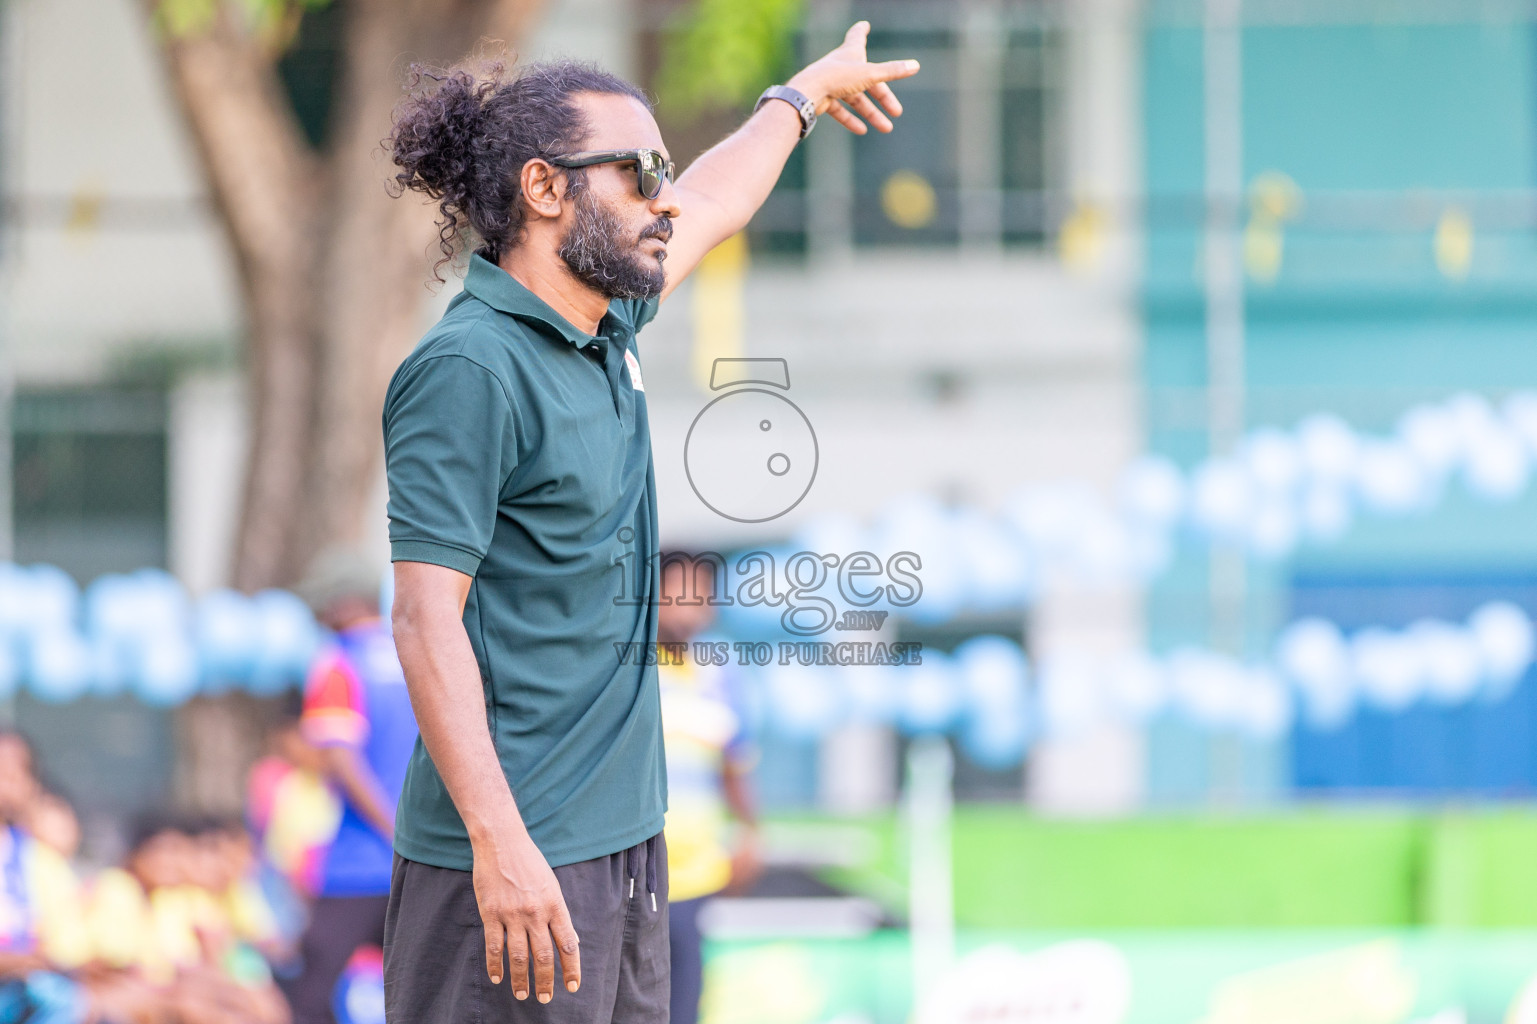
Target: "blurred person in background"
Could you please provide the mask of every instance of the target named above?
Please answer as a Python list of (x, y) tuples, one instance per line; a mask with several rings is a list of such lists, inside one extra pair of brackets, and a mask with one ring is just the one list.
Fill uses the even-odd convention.
[(271, 980), (270, 963), (281, 950), (274, 911), (251, 873), (250, 838), (241, 822), (215, 817), (195, 821), (189, 882), (200, 905), (206, 898), (207, 904), (199, 914), (203, 943), (219, 951), (217, 959), (226, 974), (244, 983), (264, 983)]
[(214, 885), (233, 933), (239, 940), (258, 952), (271, 964), (280, 964), (293, 954), (287, 943), (279, 912), (263, 883), (252, 835), (239, 819), (221, 819), (212, 823), (204, 837), (216, 875)]
[(79, 851), (82, 835), (79, 820), (71, 803), (61, 795), (47, 790), (40, 790), (26, 815), (24, 829), (37, 840), (57, 853), (67, 861), (73, 862)]
[(303, 740), (318, 751), (320, 771), (342, 799), (342, 812), (335, 836), (320, 863), (309, 923), (299, 943), (300, 972), (282, 980), (298, 1024), (331, 1024), (333, 991), (351, 956), (362, 945), (382, 945), (391, 874), (395, 812), (417, 731), (405, 680), (390, 633), (379, 614), (381, 574), (372, 561), (352, 551), (338, 549), (321, 554), (298, 590), (333, 637), (317, 657), (306, 684), (300, 728)]
[(342, 803), (323, 774), (320, 751), (303, 739), (300, 724), (304, 696), (298, 692), (269, 729), (265, 753), (252, 768), (247, 781), (246, 819), (253, 856), (250, 873), (272, 915), (276, 938), (260, 945), (278, 979), (294, 978), (302, 969), (298, 946), (309, 921), (309, 905), (319, 887), (327, 850), (334, 839), (342, 816)]
[(87, 915), (94, 953), (105, 965), (127, 972), (151, 988), (169, 1017), (187, 1024), (288, 1024), (288, 1007), (260, 956), (239, 941), (224, 907), (223, 876), (207, 820), (156, 812), (138, 820), (123, 867), (104, 870), (93, 885)]
[(86, 1020), (96, 1008), (86, 987), (68, 975), (90, 960), (89, 932), (84, 928), (79, 883), (65, 857), (26, 832), (25, 824), (33, 814), (43, 792), (35, 773), (34, 753), (31, 744), (20, 732), (0, 730), (0, 980), (0, 1020), (32, 1020), (66, 1024)]
[(43, 791), (36, 774), (35, 753), (29, 739), (19, 731), (0, 727), (0, 817), (9, 825), (16, 825), (24, 821), (38, 797)]
[(153, 984), (170, 987), (179, 969), (201, 963), (203, 951), (197, 936), (198, 901), (187, 899), (181, 888), (188, 883), (192, 870), (192, 826), (188, 819), (168, 813), (146, 813), (134, 821), (122, 866), (107, 868), (98, 875), (91, 889), (89, 913), (94, 947), (100, 956), (114, 966), (137, 969)]
[[(691, 645), (714, 621), (714, 611), (704, 596), (716, 593), (712, 565), (680, 551), (662, 555), (657, 632), (659, 647), (658, 669), (669, 800), (666, 822), (669, 884), (669, 919), (671, 962), (671, 1024), (696, 1024), (702, 987), (702, 939), (698, 923), (699, 913), (710, 897), (724, 890), (745, 894), (761, 872), (760, 841), (750, 776), (753, 755), (730, 667), (700, 662)], [(728, 818), (736, 822), (734, 841), (728, 837)], [(684, 586), (687, 573), (696, 575), (695, 587)]]
[[(765, 94), (744, 126), (694, 161), (678, 180), (643, 91), (595, 66), (568, 62), (539, 63), (504, 81), (498, 68), (418, 71), (422, 89), (397, 108), (391, 145), (399, 185), (437, 200), (445, 262), (465, 237), (477, 239), (460, 296), (396, 372), (386, 395), (384, 421), (396, 635), (422, 730), (401, 807), (385, 966), (388, 1014), (396, 1024), (426, 1020), (665, 1021), (669, 1012), (664, 818), (666, 786), (656, 674), (647, 652), (656, 639), (654, 560), (659, 549), (648, 415), (635, 336), (709, 251), (747, 226), (819, 113), (858, 133), (890, 129), (901, 108), (886, 82), (916, 73), (916, 61), (868, 62), (863, 21), (838, 48)], [(512, 999), (496, 990), (508, 973)], [(478, 906), (479, 925), (462, 912)]]
[[(88, 1021), (170, 1021), (171, 1009), (159, 992), (136, 976), (103, 962), (94, 942), (83, 887), (67, 860), (79, 846), (79, 827), (72, 807), (57, 794), (46, 792), (38, 781), (32, 745), (21, 733), (5, 729), (0, 732), (0, 888), (0, 1021), (26, 1021), (30, 1024), (84, 1024)], [(48, 836), (46, 840), (30, 832), (35, 827)]]
[(319, 889), (327, 850), (335, 838), (343, 812), (342, 803), (326, 777), (322, 752), (304, 738), (301, 726), (303, 697), (301, 693), (272, 726), (267, 737), (267, 753), (254, 764), (247, 781), (246, 820), (259, 848), (261, 862), (282, 877), (297, 898), (311, 899)]
[(174, 892), (187, 906), (204, 960), (223, 979), (235, 982), (241, 1003), (250, 1007), (256, 1020), (288, 1020), (286, 1000), (275, 987), (272, 971), (258, 944), (271, 941), (274, 929), (271, 914), (260, 894), (240, 890), (243, 860), (232, 856), (228, 820), (206, 816), (191, 820), (183, 884)]

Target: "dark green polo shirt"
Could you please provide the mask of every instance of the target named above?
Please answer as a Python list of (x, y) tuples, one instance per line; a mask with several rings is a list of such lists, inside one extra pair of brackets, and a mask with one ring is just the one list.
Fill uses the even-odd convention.
[[(656, 503), (647, 413), (634, 336), (656, 314), (656, 301), (612, 301), (595, 338), (584, 334), (497, 266), (476, 255), (471, 260), (463, 292), (396, 371), (385, 398), (384, 425), (392, 559), (444, 565), (474, 578), (462, 618), (482, 674), (487, 723), (513, 795), (530, 834), (553, 867), (614, 853), (662, 831), (666, 794), (656, 668), (619, 655), (655, 642)], [(422, 743), (418, 739), (399, 803), (394, 847), (403, 857), (429, 865), (468, 870), (473, 859), (465, 827)]]

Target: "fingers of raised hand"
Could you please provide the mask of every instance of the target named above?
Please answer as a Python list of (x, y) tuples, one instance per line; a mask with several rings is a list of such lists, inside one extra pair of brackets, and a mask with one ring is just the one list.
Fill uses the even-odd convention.
[(878, 102), (891, 117), (900, 117), (903, 112), (902, 104), (891, 87), (883, 82), (878, 82), (868, 90), (870, 96)]
[(875, 104), (866, 93), (859, 93), (845, 99), (846, 103), (860, 116), (878, 131), (890, 133), (893, 129), (892, 121)]
[(862, 135), (867, 133), (867, 129), (864, 123), (853, 113), (836, 100), (833, 100), (825, 114), (856, 135)]
[(862, 51), (866, 44), (870, 29), (870, 23), (864, 19), (852, 25), (846, 32), (842, 46), (858, 46)]
[(883, 82), (910, 77), (920, 71), (920, 65), (918, 61), (910, 59), (901, 59), (874, 63), (870, 65), (871, 74), (878, 81)]

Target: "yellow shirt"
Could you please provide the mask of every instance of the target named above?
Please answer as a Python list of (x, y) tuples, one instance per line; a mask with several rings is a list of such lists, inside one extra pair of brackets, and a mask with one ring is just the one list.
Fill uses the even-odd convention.
[(121, 968), (144, 965), (155, 957), (152, 951), (146, 948), (150, 941), (148, 900), (138, 881), (126, 871), (119, 868), (110, 868), (100, 873), (92, 886), (87, 908), (87, 922), (96, 955), (110, 965)]
[(124, 870), (113, 868), (100, 873), (93, 888), (87, 918), (96, 954), (104, 961), (118, 967), (139, 967), (152, 982), (167, 983), (175, 977), (178, 969), (204, 962), (204, 953), (199, 931), (216, 939), (230, 934), (230, 922), (216, 899), (210, 892), (194, 886), (161, 887), (147, 894), (137, 879)]
[(70, 865), (60, 854), (17, 829), (0, 829), (0, 863), (19, 867), (19, 892), (9, 878), (0, 895), (0, 930), (7, 934), (12, 942), (28, 942), (54, 965), (66, 969), (80, 966), (92, 958), (89, 933), (84, 925), (79, 881)]
[(665, 822), (670, 901), (679, 902), (702, 897), (721, 890), (730, 880), (731, 858), (726, 839), (728, 815), (721, 782), (727, 762), (741, 760), (745, 743), (742, 717), (729, 700), (724, 675), (716, 666), (698, 666), (686, 658), (682, 664), (659, 664), (658, 670), (668, 781), (669, 806)]
[(341, 799), (325, 780), (311, 772), (295, 769), (283, 775), (274, 793), (272, 815), (262, 838), (263, 853), (267, 860), (307, 892), (313, 892), (319, 885), (320, 858), (336, 835), (343, 811)]
[(223, 909), (236, 937), (245, 942), (259, 945), (276, 939), (278, 935), (278, 926), (275, 914), (255, 877), (240, 878), (222, 897)]

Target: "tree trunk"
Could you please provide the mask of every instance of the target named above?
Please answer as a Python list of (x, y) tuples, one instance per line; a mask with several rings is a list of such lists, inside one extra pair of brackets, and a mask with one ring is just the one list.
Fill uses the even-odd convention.
[(207, 175), (211, 193), (236, 257), (246, 306), (252, 425), (242, 516), (237, 535), (234, 582), (244, 589), (255, 589), (291, 578), (294, 568), (289, 517), (300, 502), (313, 419), (313, 386), (317, 353), (314, 300), (314, 236), (320, 228), (318, 162), (308, 148), (274, 73), (271, 58), (235, 25), (235, 17), (226, 11), (204, 34), (166, 41), (171, 77)]
[(486, 38), (517, 39), (539, 5), (505, 0), (440, 0), (434, 4), (358, 3), (351, 10), (347, 33), (348, 72), (342, 84), (331, 169), (333, 222), (323, 275), (324, 304), (316, 435), (309, 472), (309, 505), (303, 512), (303, 555), (311, 556), (326, 544), (355, 542), (367, 526), (367, 517), (384, 515), (371, 505), (381, 467), (381, 417), (384, 392), (390, 375), (424, 329), (422, 315), (433, 263), (437, 258), (436, 206), (414, 193), (392, 199), (386, 189), (396, 170), (381, 144), (391, 130), (391, 112), (402, 96), (402, 84), (414, 59), (443, 65), (463, 58)]
[(233, 581), (246, 591), (295, 582), (314, 553), (328, 544), (353, 542), (362, 534), (379, 467), (379, 415), (387, 377), (422, 328), (420, 317), (433, 258), (433, 212), (416, 194), (392, 200), (384, 189), (394, 170), (382, 147), (410, 60), (453, 63), (493, 32), (514, 39), (541, 5), (533, 0), (356, 0), (348, 6), (342, 80), (333, 110), (334, 138), (324, 155), (308, 149), (277, 75), (273, 52), (239, 26), (239, 14), (227, 7), (207, 31), (165, 42), (172, 81), (195, 140), (215, 204), (235, 253), (246, 307), (252, 427), (242, 514), (234, 554)]
[(175, 726), (178, 765), (174, 782), (174, 799), (181, 806), (202, 812), (233, 816), (244, 811), (247, 775), (251, 765), (261, 756), (268, 730), (280, 715), (280, 702), (240, 693), (194, 697), (177, 711)]
[[(235, 255), (246, 311), (251, 438), (232, 575), (235, 586), (247, 592), (294, 583), (315, 553), (330, 544), (356, 542), (363, 533), (380, 472), (382, 399), (388, 376), (423, 328), (421, 315), (435, 250), (434, 210), (415, 193), (393, 200), (385, 190), (393, 169), (383, 148), (410, 59), (450, 64), (489, 35), (514, 40), (540, 6), (536, 0), (354, 0), (348, 6), (342, 81), (333, 106), (333, 138), (323, 155), (308, 148), (276, 72), (274, 53), (242, 27), (238, 5), (227, 5), (208, 30), (164, 44), (174, 89), (192, 132), (215, 205)], [(267, 716), (247, 698), (198, 698), (180, 714), (179, 790), (185, 803), (210, 811), (235, 811)]]
[(319, 390), (317, 438), (308, 470), (312, 484), (304, 544), (310, 553), (329, 543), (355, 541), (364, 529), (366, 514), (382, 515), (384, 510), (369, 508), (380, 463), (382, 400), (388, 377), (419, 334), (428, 273), (428, 247), (434, 236), (432, 207), (414, 192), (392, 199), (386, 187), (395, 169), (382, 145), (408, 68), (402, 44), (413, 18), (394, 5), (374, 4), (355, 8), (347, 28), (347, 51), (353, 63), (342, 84), (341, 116), (335, 123), (333, 229), (329, 237), (323, 278), (325, 297), (320, 375), (329, 383)]

